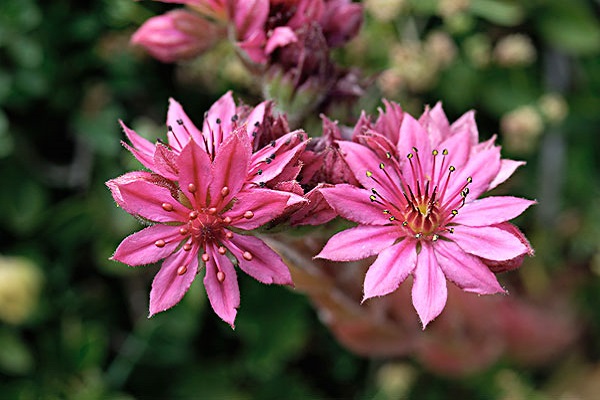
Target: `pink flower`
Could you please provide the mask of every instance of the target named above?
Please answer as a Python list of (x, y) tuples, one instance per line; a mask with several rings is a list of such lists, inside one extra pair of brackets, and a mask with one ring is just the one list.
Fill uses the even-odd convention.
[(180, 60), (193, 58), (201, 54), (209, 48), (225, 33), (206, 19), (184, 10), (175, 10), (149, 19), (135, 32), (131, 39), (131, 43), (143, 46), (152, 56), (164, 62), (172, 62)]
[(328, 203), (341, 216), (360, 225), (332, 236), (317, 257), (338, 261), (350, 261), (378, 255), (365, 276), (363, 300), (392, 293), (411, 274), (414, 278), (412, 293), (413, 304), (424, 327), (443, 311), (447, 297), (446, 278), (464, 290), (482, 295), (505, 292), (484, 261), (505, 262), (533, 253), (527, 242), (505, 226), (535, 202), (510, 196), (476, 198), (510, 175), (500, 159), (500, 150), (492, 141), (476, 144), (477, 128), (465, 118), (450, 126), (440, 113), (423, 118), (427, 123), (419, 122), (407, 114), (403, 115), (395, 151), (389, 151), (389, 140), (376, 133), (364, 137), (373, 147), (371, 152), (367, 146), (351, 142), (338, 142), (348, 164), (363, 188), (343, 184), (320, 190)]
[(290, 205), (305, 201), (297, 195), (258, 187), (247, 183), (248, 170), (251, 164), (251, 146), (246, 135), (233, 132), (211, 155), (194, 140), (189, 140), (170, 161), (177, 172), (177, 183), (147, 172), (133, 172), (107, 182), (115, 200), (128, 212), (154, 224), (124, 239), (115, 252), (112, 259), (134, 266), (153, 263), (165, 259), (153, 282), (150, 297), (150, 316), (174, 306), (182, 298), (201, 268), (200, 259), (205, 267), (204, 283), (209, 300), (215, 312), (233, 327), (240, 296), (234, 264), (262, 283), (292, 284), (290, 273), (279, 256), (258, 238), (240, 233), (255, 229), (276, 218)]

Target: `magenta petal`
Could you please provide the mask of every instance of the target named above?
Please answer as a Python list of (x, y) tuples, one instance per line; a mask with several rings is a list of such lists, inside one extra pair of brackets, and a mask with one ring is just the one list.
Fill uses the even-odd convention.
[[(189, 210), (172, 197), (171, 192), (168, 188), (145, 181), (140, 180), (131, 182), (123, 185), (119, 185), (119, 191), (125, 204), (125, 209), (134, 214), (155, 222), (172, 222), (177, 221), (184, 222), (189, 212)], [(165, 211), (167, 206), (172, 211)]]
[(534, 201), (508, 196), (492, 196), (467, 203), (459, 210), (459, 214), (455, 216), (452, 222), (463, 225), (474, 226), (487, 226), (507, 221), (516, 217), (526, 210), (530, 206), (537, 203)]
[(399, 233), (396, 226), (371, 226), (361, 225), (338, 233), (331, 237), (319, 254), (314, 258), (321, 258), (336, 261), (353, 261), (363, 259), (370, 256), (378, 254), (392, 245), (399, 237)]
[(215, 247), (207, 247), (207, 253), (209, 256), (209, 260), (206, 264), (206, 271), (204, 279), (204, 285), (211, 305), (216, 314), (234, 328), (234, 322), (240, 302), (240, 294), (235, 270), (231, 262), (227, 256), (219, 254)]
[(491, 190), (507, 180), (516, 170), (519, 167), (526, 164), (524, 161), (518, 161), (506, 159), (502, 159), (500, 169), (497, 175), (490, 184), (487, 190)]
[(514, 235), (504, 230), (493, 227), (474, 227), (459, 225), (454, 227), (454, 233), (447, 236), (453, 240), (466, 252), (489, 260), (500, 261), (509, 260), (528, 252), (528, 248)]
[(388, 215), (383, 213), (384, 208), (380, 205), (371, 201), (370, 198), (373, 192), (345, 184), (334, 185), (336, 186), (319, 189), (330, 206), (342, 217), (351, 221), (367, 225), (385, 225), (390, 223)]
[(369, 298), (379, 296), (383, 296), (396, 290), (399, 286), (415, 268), (417, 259), (416, 242), (407, 238), (397, 244), (387, 248), (380, 253), (376, 260), (369, 268), (366, 274), (364, 282), (364, 296), (363, 301)]
[(106, 182), (107, 187), (109, 188), (114, 199), (118, 206), (122, 208), (130, 214), (135, 214), (132, 210), (128, 209), (123, 199), (122, 195), (120, 191), (120, 186), (132, 182), (140, 180), (154, 181), (156, 176), (146, 171), (133, 171), (125, 174), (116, 178), (110, 180)]
[(184, 111), (180, 103), (170, 97), (168, 112), (167, 111), (168, 140), (170, 147), (180, 152), (192, 138), (194, 140), (202, 144), (202, 134)]
[(283, 47), (291, 43), (295, 43), (298, 39), (295, 33), (290, 27), (286, 26), (280, 26), (273, 29), (272, 33), (267, 42), (265, 48), (265, 53), (270, 54), (279, 47)]
[[(444, 149), (448, 151), (448, 163), (458, 168), (466, 163), (469, 157), (471, 148), (469, 141), (469, 132), (462, 130), (444, 140), (437, 146), (437, 150), (441, 153)], [(441, 171), (441, 174), (446, 174), (448, 171)]]
[(208, 202), (207, 198), (209, 185), (212, 179), (212, 163), (208, 154), (194, 141), (190, 141), (181, 152), (177, 160), (177, 165), (179, 169), (179, 180), (180, 188), (188, 199), (193, 199), (193, 204), (199, 208), (206, 207)]
[(251, 161), (251, 171), (261, 171), (261, 173), (248, 177), (254, 182), (268, 182), (279, 176), (286, 167), (297, 160), (301, 152), (305, 149), (307, 142), (303, 136), (304, 132), (293, 131), (279, 138), (271, 145), (266, 146), (252, 154)]
[(301, 225), (320, 225), (330, 221), (336, 217), (337, 217), (337, 213), (329, 205), (320, 191), (322, 183), (308, 193), (304, 196), (309, 202), (293, 214), (290, 218), (290, 222), (292, 226)]
[(472, 255), (465, 253), (455, 242), (439, 240), (433, 245), (436, 257), (441, 268), (447, 278), (463, 290), (480, 294), (492, 294), (505, 292), (498, 282), (496, 277), (480, 259)]
[(168, 309), (177, 304), (183, 297), (189, 288), (197, 273), (198, 269), (198, 265), (197, 248), (193, 248), (190, 252), (181, 250), (166, 259), (154, 279), (152, 285), (150, 296), (150, 316)]
[(213, 162), (213, 178), (209, 188), (211, 206), (221, 208), (228, 204), (235, 195), (239, 192), (247, 177), (251, 152), (250, 144), (247, 137), (233, 134), (219, 148)]
[(163, 144), (159, 142), (156, 146), (156, 150), (154, 154), (154, 171), (164, 177), (171, 180), (176, 181), (178, 180), (178, 168), (176, 164), (176, 160), (177, 158), (173, 151)]
[(132, 145), (130, 147), (126, 142), (122, 142), (123, 146), (132, 153), (139, 162), (146, 167), (153, 170), (154, 164), (153, 158), (155, 149), (155, 146), (150, 142), (136, 133), (136, 132), (126, 126), (123, 121), (119, 120), (121, 126)]
[[(260, 189), (259, 188), (241, 191), (235, 198), (232, 208), (222, 215), (232, 219), (232, 225), (238, 228), (246, 230), (254, 229), (267, 223), (280, 216), (288, 205), (288, 200), (292, 197), (302, 202), (306, 201), (302, 197), (289, 193), (266, 189)], [(248, 219), (244, 215), (250, 216)]]
[(260, 282), (268, 284), (293, 285), (292, 278), (289, 270), (282, 260), (280, 256), (261, 240), (255, 237), (236, 234), (226, 246), (232, 252), (239, 262), (239, 267), (245, 272)]
[[(210, 144), (209, 148), (218, 147), (220, 143), (225, 141), (231, 133), (233, 129), (232, 124), (232, 119), (236, 113), (236, 108), (231, 91), (228, 91), (212, 105), (206, 114), (203, 125), (203, 132), (204, 136)], [(213, 140), (216, 145), (212, 144)]]
[(421, 320), (424, 330), (426, 325), (439, 315), (445, 306), (447, 298), (447, 291), (446, 280), (444, 274), (439, 266), (433, 250), (430, 244), (426, 242), (422, 242), (421, 252), (419, 253), (417, 263), (414, 274), (414, 280), (412, 290), (412, 298), (413, 304)]
[[(159, 224), (152, 226), (146, 228), (129, 236), (122, 241), (111, 258), (131, 266), (143, 265), (153, 263), (166, 257), (172, 253), (177, 247), (182, 239), (177, 226), (171, 226)], [(164, 247), (158, 247), (154, 244), (160, 240), (165, 241)]]

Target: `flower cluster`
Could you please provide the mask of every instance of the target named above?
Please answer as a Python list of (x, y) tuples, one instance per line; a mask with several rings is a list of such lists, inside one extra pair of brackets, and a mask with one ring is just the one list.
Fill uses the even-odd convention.
[(354, 128), (342, 127), (323, 117), (323, 136), (310, 141), (303, 131), (290, 132), (285, 116), (275, 114), (269, 100), (255, 107), (237, 106), (229, 91), (206, 112), (201, 130), (197, 128), (177, 102), (171, 98), (167, 119), (167, 141), (149, 142), (123, 124), (123, 129), (131, 144), (123, 143), (149, 171), (130, 172), (107, 183), (118, 206), (152, 225), (124, 239), (112, 258), (132, 266), (165, 260), (151, 287), (150, 315), (167, 309), (178, 303), (204, 265), (204, 284), (212, 307), (221, 318), (233, 326), (240, 297), (234, 265), (263, 283), (292, 284), (290, 272), (276, 253), (249, 231), (268, 225), (318, 225), (330, 221), (338, 215), (359, 225), (334, 235), (316, 257), (336, 261), (350, 261), (378, 256), (365, 275), (363, 300), (393, 293), (409, 275), (413, 276), (412, 302), (424, 326), (440, 314), (447, 300), (446, 278), (465, 291), (481, 294), (504, 293), (494, 274), (518, 267), (525, 255), (534, 253), (522, 233), (509, 222), (535, 202), (510, 196), (478, 197), (506, 180), (523, 163), (502, 159), (494, 138), (480, 143), (472, 111), (450, 125), (440, 104), (426, 110), (419, 120), (404, 112), (398, 104), (388, 101), (376, 120), (363, 113)]
[(279, 107), (287, 111), (290, 119), (296, 123), (321, 106), (325, 107), (331, 103), (355, 99), (363, 93), (364, 80), (356, 70), (340, 68), (330, 57), (331, 49), (342, 46), (358, 34), (363, 18), (363, 8), (361, 4), (345, 0), (161, 0), (168, 3), (180, 3), (186, 6), (149, 19), (133, 34), (132, 43), (142, 46), (154, 57), (164, 62), (174, 62), (199, 57), (218, 42), (227, 39), (232, 42), (239, 56), (249, 72), (260, 78), (263, 92), (267, 97), (277, 99)]

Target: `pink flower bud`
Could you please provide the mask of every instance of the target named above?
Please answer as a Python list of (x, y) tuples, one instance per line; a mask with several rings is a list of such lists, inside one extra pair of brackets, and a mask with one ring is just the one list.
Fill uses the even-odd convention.
[(358, 32), (361, 26), (363, 17), (363, 8), (361, 4), (353, 3), (348, 0), (331, 0), (326, 3), (324, 12), (320, 20), (321, 25), (329, 46), (334, 47), (341, 46), (355, 36)]
[(183, 10), (176, 10), (148, 19), (135, 33), (131, 39), (131, 43), (143, 46), (152, 56), (164, 62), (173, 62), (198, 56), (212, 46), (222, 33), (220, 29), (209, 21), (196, 15)]

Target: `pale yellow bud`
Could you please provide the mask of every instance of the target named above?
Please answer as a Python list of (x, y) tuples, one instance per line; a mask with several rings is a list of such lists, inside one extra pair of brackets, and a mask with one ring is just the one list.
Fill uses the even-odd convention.
[(404, 79), (400, 75), (400, 74), (393, 69), (387, 69), (380, 73), (377, 78), (376, 83), (379, 88), (385, 97), (392, 98), (396, 96), (404, 86)]
[(387, 363), (378, 369), (376, 379), (377, 385), (381, 398), (386, 399), (396, 399), (405, 398), (414, 383), (416, 376), (416, 369), (407, 363)]
[(535, 61), (537, 56), (536, 50), (531, 40), (528, 36), (521, 34), (511, 34), (499, 40), (494, 49), (494, 58), (497, 63), (502, 66), (509, 67), (529, 65)]
[(529, 153), (534, 149), (539, 137), (543, 131), (544, 126), (541, 115), (533, 106), (522, 106), (506, 114), (501, 118), (500, 125), (504, 140), (504, 145), (509, 149), (515, 152), (522, 153)]
[(443, 31), (434, 31), (429, 33), (425, 40), (424, 45), (425, 52), (442, 67), (446, 67), (452, 63), (456, 56), (457, 51), (456, 46), (449, 34)]
[(0, 256), (0, 319), (10, 324), (19, 324), (25, 321), (33, 312), (37, 307), (43, 279), (42, 275), (38, 267), (29, 260), (21, 257), (4, 257)]
[(491, 58), (492, 47), (490, 39), (485, 34), (475, 34), (465, 40), (464, 45), (465, 55), (472, 65), (477, 68), (483, 68), (489, 65)]
[(566, 117), (568, 113), (568, 105), (564, 98), (560, 95), (555, 93), (549, 93), (542, 96), (538, 101), (538, 105), (542, 114), (548, 122), (553, 123), (559, 123), (563, 121)]
[(365, 7), (368, 13), (369, 13), (377, 20), (381, 22), (388, 22), (393, 20), (399, 16), (406, 8), (408, 4), (407, 0), (365, 0)]
[(470, 0), (439, 0), (438, 5), (438, 12), (441, 16), (446, 18), (454, 16), (461, 13), (465, 11), (469, 8), (470, 4)]

